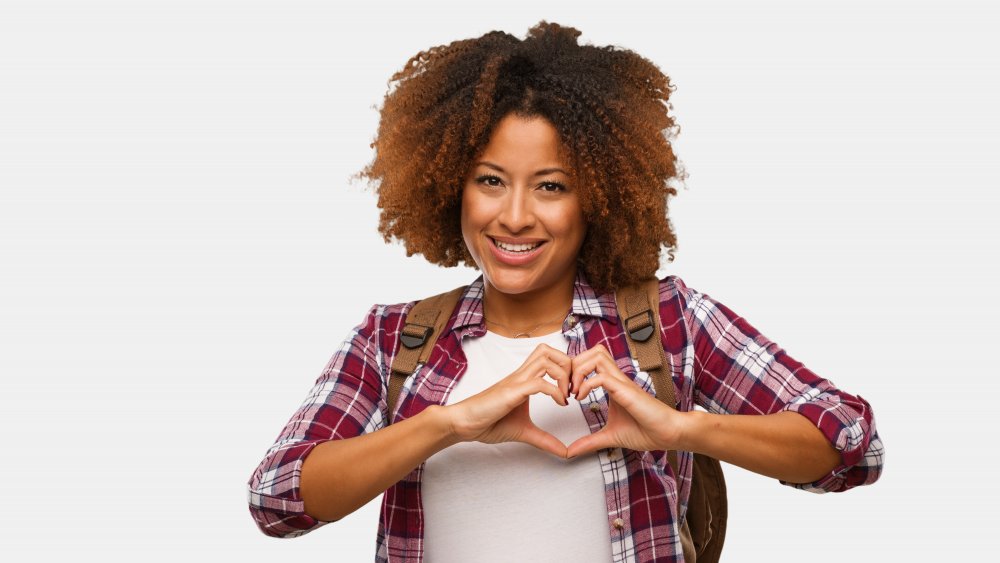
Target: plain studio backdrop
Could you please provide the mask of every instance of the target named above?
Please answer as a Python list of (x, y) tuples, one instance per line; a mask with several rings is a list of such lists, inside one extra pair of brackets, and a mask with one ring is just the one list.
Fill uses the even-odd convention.
[[(270, 539), (256, 529), (246, 506), (246, 481), (330, 357), (372, 304), (412, 300), (470, 282), (479, 273), (467, 268), (442, 269), (381, 240), (374, 192), (349, 178), (367, 163), (388, 78), (419, 50), (500, 29), (520, 37), (542, 19), (580, 28), (582, 42), (631, 48), (659, 65), (678, 87), (671, 98), (681, 131), (675, 147), (690, 176), (670, 207), (680, 244), (675, 261), (660, 268), (729, 306), (817, 373), (871, 402), (888, 454), (880, 482), (841, 494), (814, 495), (727, 465), (731, 514), (724, 561), (958, 560), (995, 545), (997, 486), (986, 459), (998, 389), (995, 351), (998, 142), (997, 8), (986, 2), (550, 2), (503, 3), (431, 2), (353, 6), (332, 2), (4, 2), (0, 8), (0, 332), (4, 558), (13, 562), (92, 554), (106, 561), (204, 559), (372, 561), (381, 496), (342, 520), (298, 539)], [(574, 541), (564, 522), (523, 522), (552, 529), (552, 541)]]

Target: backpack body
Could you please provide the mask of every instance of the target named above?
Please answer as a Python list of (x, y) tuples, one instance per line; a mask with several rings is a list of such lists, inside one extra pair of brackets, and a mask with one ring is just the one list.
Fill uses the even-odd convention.
[[(721, 555), (727, 524), (727, 501), (725, 481), (720, 461), (695, 452), (691, 487), (686, 515), (680, 526), (680, 530), (684, 559), (687, 563), (717, 563)], [(659, 281), (653, 277), (637, 285), (619, 289), (615, 294), (619, 317), (628, 335), (629, 351), (641, 370), (648, 373), (654, 385), (656, 398), (671, 408), (677, 409), (674, 386), (659, 335)], [(467, 286), (462, 287), (418, 301), (408, 313), (400, 339), (401, 345), (392, 363), (388, 394), (388, 412), (387, 425), (391, 423), (393, 410), (406, 378), (414, 372), (418, 364), (426, 362), (433, 346)], [(676, 451), (667, 451), (667, 457), (676, 479), (679, 474)]]

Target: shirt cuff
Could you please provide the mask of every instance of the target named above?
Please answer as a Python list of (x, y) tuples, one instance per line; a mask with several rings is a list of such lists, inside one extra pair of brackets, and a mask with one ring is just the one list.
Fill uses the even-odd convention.
[(266, 470), (262, 469), (255, 473), (248, 485), (248, 502), (251, 515), (263, 533), (275, 537), (294, 537), (302, 535), (331, 522), (317, 519), (305, 513), (304, 504), (300, 492), (301, 468), (304, 460), (314, 447), (323, 441), (311, 441), (297, 444), (286, 449), (273, 452), (273, 467)]
[(868, 419), (851, 406), (841, 402), (837, 396), (831, 395), (805, 402), (797, 402), (786, 405), (781, 411), (795, 412), (810, 420), (840, 454), (841, 462), (826, 475), (810, 483), (792, 483), (781, 480), (781, 484), (816, 493), (834, 492), (846, 489), (846, 478), (849, 472), (864, 460), (870, 441), (872, 428)]

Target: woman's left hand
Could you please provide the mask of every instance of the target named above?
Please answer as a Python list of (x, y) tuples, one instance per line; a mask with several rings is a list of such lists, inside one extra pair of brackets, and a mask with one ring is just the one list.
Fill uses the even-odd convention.
[[(686, 415), (669, 407), (643, 389), (621, 371), (609, 351), (602, 345), (597, 345), (573, 358), (571, 375), (572, 391), (578, 401), (597, 386), (602, 386), (608, 395), (608, 420), (600, 431), (583, 436), (567, 447), (567, 459), (606, 448), (620, 447), (641, 451), (676, 449), (683, 431)], [(594, 375), (584, 381), (585, 376), (596, 371)]]

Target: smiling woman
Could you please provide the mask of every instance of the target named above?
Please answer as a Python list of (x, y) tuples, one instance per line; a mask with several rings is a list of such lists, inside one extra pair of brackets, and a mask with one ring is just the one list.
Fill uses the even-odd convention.
[(382, 236), (402, 240), (408, 252), (445, 267), (464, 263), (482, 272), (469, 285), (417, 302), (374, 305), (334, 355), (248, 481), (250, 513), (264, 534), (279, 537), (296, 537), (338, 520), (383, 493), (375, 557), (376, 562), (555, 561), (718, 561), (725, 527), (724, 512), (706, 517), (696, 499), (724, 495), (719, 474), (705, 482), (702, 460), (716, 458), (779, 480), (782, 484), (813, 492), (842, 491), (878, 480), (884, 454), (870, 405), (808, 369), (725, 305), (671, 275), (656, 280), (660, 251), (677, 245), (666, 211), (672, 181), (684, 179), (671, 146), (670, 81), (653, 63), (626, 49), (577, 44), (579, 30), (541, 21), (523, 40), (499, 31), (419, 52), (396, 73), (382, 109), (374, 161), (360, 174), (376, 182)]
[(510, 116), (549, 123), (551, 140), (534, 139), (536, 126), (502, 132), (505, 145), (545, 141), (548, 159), (531, 173), (556, 166), (565, 171), (555, 179), (575, 190), (588, 229), (579, 253), (579, 263), (590, 284), (598, 291), (609, 291), (655, 276), (664, 248), (672, 261), (677, 240), (667, 215), (668, 197), (677, 193), (674, 184), (683, 183), (684, 175), (670, 141), (676, 131), (675, 120), (668, 110), (673, 84), (653, 63), (634, 52), (614, 46), (578, 45), (579, 30), (541, 21), (523, 39), (498, 31), (428, 49), (413, 56), (392, 78), (374, 143), (376, 157), (357, 175), (376, 184), (381, 211), (379, 229), (387, 243), (396, 238), (405, 245), (407, 255), (422, 254), (429, 262), (447, 267), (463, 264), (478, 269), (460, 225), (462, 203), (470, 173), (504, 175), (483, 163), (486, 145), (494, 141), (501, 121)]
[[(531, 332), (550, 326), (558, 327), (569, 312), (578, 256), (587, 229), (576, 187), (564, 169), (569, 167), (560, 161), (559, 134), (546, 119), (509, 115), (499, 122), (462, 192), (461, 224), (464, 241), (472, 258), (484, 276), (484, 310), (486, 322), (494, 325), (496, 332), (510, 336), (531, 336)], [(508, 328), (530, 326), (531, 330), (521, 331)], [(552, 319), (532, 327), (538, 319)]]

